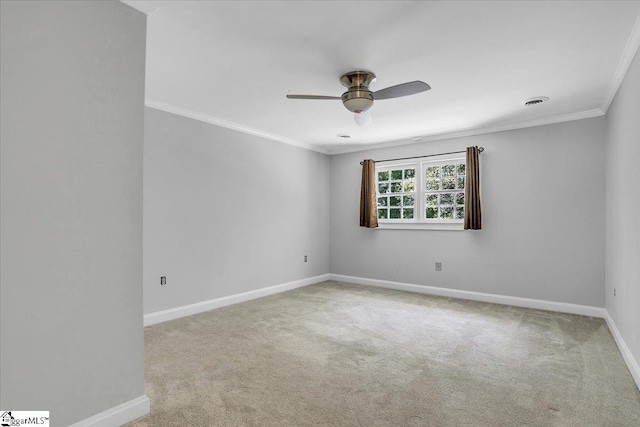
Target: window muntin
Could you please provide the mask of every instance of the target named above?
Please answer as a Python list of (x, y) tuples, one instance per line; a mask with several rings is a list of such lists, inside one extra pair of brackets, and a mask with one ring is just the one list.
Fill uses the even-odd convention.
[(464, 156), (444, 159), (418, 159), (412, 163), (401, 163), (376, 166), (376, 179), (378, 220), (382, 223), (462, 223), (464, 216), (464, 187), (466, 179), (466, 168)]
[(447, 161), (434, 163), (424, 163), (424, 181), (425, 219), (428, 221), (438, 220), (443, 221), (449, 221), (453, 220), (462, 221), (464, 218), (464, 187), (466, 179), (466, 166), (464, 160), (451, 160)]
[(413, 220), (417, 214), (416, 209), (416, 171), (418, 170), (415, 165), (396, 165), (398, 166), (376, 168), (377, 184), (377, 196), (378, 220)]

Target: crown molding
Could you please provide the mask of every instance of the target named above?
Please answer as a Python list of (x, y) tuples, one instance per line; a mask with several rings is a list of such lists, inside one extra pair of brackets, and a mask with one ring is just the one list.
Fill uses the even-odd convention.
[(353, 147), (340, 150), (330, 150), (328, 154), (332, 155), (366, 151), (370, 150), (395, 147), (400, 146), (465, 137), (483, 134), (499, 132), (546, 125), (602, 116), (606, 113), (599, 109), (593, 109), (585, 111), (573, 113), (525, 122), (520, 122), (489, 127), (472, 128), (460, 131), (446, 132), (424, 136), (418, 141), (405, 139), (375, 144), (368, 145), (361, 147)]
[(208, 123), (230, 129), (244, 133), (268, 139), (305, 149), (329, 155), (328, 151), (314, 145), (283, 137), (262, 131), (232, 122), (184, 108), (146, 98), (145, 101), (145, 106), (196, 120)]
[(148, 1), (136, 0), (118, 0), (122, 3), (148, 16), (152, 14), (160, 7), (161, 7), (161, 3), (157, 1), (152, 1), (146, 0)]
[(342, 149), (324, 149), (317, 146), (262, 131), (191, 110), (146, 98), (144, 106), (223, 127), (245, 133), (328, 155), (352, 153), (384, 148), (415, 144), (426, 142), (451, 139), (484, 134), (545, 125), (601, 116), (605, 114), (601, 109), (595, 109), (525, 122), (521, 122), (503, 125), (488, 127), (472, 128), (460, 131), (438, 133), (425, 136), (419, 141), (405, 139), (366, 145), (359, 147), (353, 147)]
[[(490, 133), (551, 124), (601, 116), (606, 114), (634, 59), (640, 48), (640, 14), (636, 20), (611, 80), (600, 108), (525, 122), (521, 122), (487, 127), (470, 128), (454, 132), (447, 131), (433, 134), (425, 135), (418, 141), (411, 139), (402, 139), (370, 144), (365, 143), (360, 146), (352, 146), (348, 148), (326, 148), (266, 132), (219, 118), (184, 108), (150, 99), (145, 99), (145, 105), (149, 107), (245, 133), (328, 155), (349, 153), (414, 144), (425, 142), (458, 138)], [(140, 2), (128, 0), (119, 0), (125, 4), (132, 6)], [(146, 13), (152, 12), (150, 8)], [(159, 6), (155, 6), (154, 10)]]
[(635, 24), (628, 39), (611, 81), (606, 95), (601, 107), (601, 110), (606, 114), (633, 61), (634, 58), (640, 47), (640, 14), (636, 20)]

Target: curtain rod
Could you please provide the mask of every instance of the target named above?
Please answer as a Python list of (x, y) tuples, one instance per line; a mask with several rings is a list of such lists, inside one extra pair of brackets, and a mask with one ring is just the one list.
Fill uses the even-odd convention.
[[(435, 154), (409, 157), (379, 160), (374, 161), (374, 163), (385, 162), (389, 161), (404, 160), (420, 158), (429, 157), (439, 156), (453, 154), (466, 153), (466, 150), (461, 151), (450, 152)], [(477, 152), (481, 153), (484, 151), (484, 147), (479, 147)], [(362, 166), (363, 162), (363, 161), (359, 162)]]

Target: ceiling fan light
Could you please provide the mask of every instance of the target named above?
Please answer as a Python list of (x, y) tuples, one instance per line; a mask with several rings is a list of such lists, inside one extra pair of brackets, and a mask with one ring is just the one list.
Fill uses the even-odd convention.
[(366, 112), (358, 113), (354, 114), (354, 119), (356, 123), (360, 126), (366, 126), (371, 124), (372, 122), (372, 117), (370, 112), (368, 111), (364, 111)]

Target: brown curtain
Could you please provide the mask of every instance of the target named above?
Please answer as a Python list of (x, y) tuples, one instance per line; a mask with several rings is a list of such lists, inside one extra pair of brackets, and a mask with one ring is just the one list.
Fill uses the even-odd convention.
[(466, 152), (466, 179), (464, 205), (464, 229), (480, 230), (482, 228), (481, 219), (480, 183), (479, 156), (478, 146), (473, 147), (467, 147)]
[(378, 228), (375, 180), (375, 162), (370, 159), (363, 160), (362, 171), (361, 191), (360, 204), (360, 226), (370, 228)]

